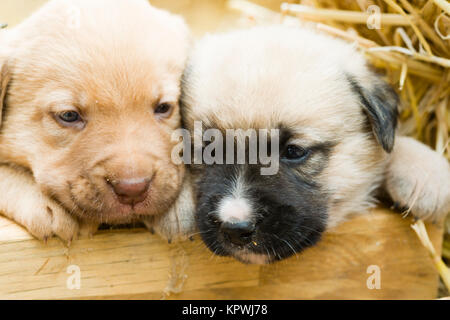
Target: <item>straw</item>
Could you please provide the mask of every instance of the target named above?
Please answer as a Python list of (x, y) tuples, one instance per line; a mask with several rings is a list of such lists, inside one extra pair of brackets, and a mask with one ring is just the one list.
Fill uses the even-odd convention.
[[(280, 8), (282, 12), (294, 14), (298, 17), (304, 19), (310, 19), (316, 21), (326, 21), (333, 20), (343, 22), (362, 24), (366, 24), (371, 14), (363, 12), (328, 9), (318, 9), (303, 5), (283, 3)], [(406, 26), (410, 24), (411, 17), (406, 17), (400, 14), (393, 14), (388, 13), (380, 15), (380, 23), (386, 25), (397, 25)]]
[(425, 225), (422, 220), (418, 220), (415, 224), (411, 225), (411, 227), (416, 233), (423, 246), (426, 248), (432, 259), (440, 275), (443, 282), (450, 292), (450, 270), (445, 264), (439, 255), (438, 256), (434, 247), (429, 238)]
[(450, 14), (450, 3), (448, 1), (444, 0), (434, 0), (434, 3), (447, 13), (449, 16)]

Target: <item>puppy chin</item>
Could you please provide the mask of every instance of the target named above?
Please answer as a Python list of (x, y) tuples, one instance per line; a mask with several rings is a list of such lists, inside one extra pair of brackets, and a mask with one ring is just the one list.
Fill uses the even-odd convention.
[(278, 258), (268, 253), (262, 253), (256, 251), (252, 244), (240, 247), (226, 241), (222, 237), (218, 236), (215, 240), (207, 237), (203, 237), (204, 242), (211, 251), (215, 254), (221, 256), (227, 257), (231, 257), (237, 260), (242, 263), (247, 264), (251, 264), (262, 265), (269, 264), (279, 259)]
[(250, 264), (263, 265), (268, 264), (274, 261), (274, 258), (268, 255), (264, 254), (253, 253), (253, 252), (245, 250), (240, 250), (233, 253), (232, 256), (239, 261), (246, 264)]
[[(113, 195), (103, 198), (102, 202), (89, 203), (84, 199), (79, 199), (73, 194), (70, 195), (70, 202), (64, 201), (59, 202), (68, 209), (75, 208), (69, 212), (71, 212), (76, 215), (81, 219), (92, 221), (99, 223), (104, 223), (119, 224), (132, 222), (145, 216), (158, 215), (165, 213), (170, 208), (170, 204), (176, 199), (177, 191), (175, 188), (174, 190), (168, 191), (163, 198), (159, 198), (150, 191), (146, 199), (143, 201), (132, 205), (128, 204), (124, 204), (118, 201), (117, 196)], [(67, 199), (67, 196), (61, 196), (60, 199)]]
[(87, 175), (74, 178), (69, 181), (59, 181), (53, 180), (53, 184), (40, 184), (42, 190), (50, 197), (63, 206), (66, 210), (80, 219), (100, 223), (106, 223), (117, 224), (133, 222), (146, 216), (159, 215), (163, 214), (169, 209), (176, 199), (180, 190), (180, 184), (183, 178), (184, 170), (174, 166), (172, 167), (167, 167), (157, 172), (144, 199), (142, 201), (132, 204), (123, 203), (108, 184), (103, 177), (89, 176)]
[[(203, 238), (204, 242), (213, 253), (220, 256), (228, 256), (233, 258), (244, 264), (250, 264), (263, 265), (270, 264), (290, 257), (293, 255), (298, 254), (304, 249), (297, 249), (294, 253), (292, 246), (288, 246), (283, 243), (278, 243), (275, 247), (263, 241), (256, 245), (252, 243), (244, 246), (238, 246), (226, 241), (219, 236), (213, 242), (211, 239)], [(313, 240), (310, 245), (313, 245), (316, 241)], [(283, 236), (277, 236), (279, 240)], [(310, 244), (304, 247), (305, 248)]]

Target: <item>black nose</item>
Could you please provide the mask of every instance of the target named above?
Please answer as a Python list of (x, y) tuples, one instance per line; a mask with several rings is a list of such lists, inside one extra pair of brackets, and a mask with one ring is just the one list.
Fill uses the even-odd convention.
[(220, 229), (226, 239), (234, 244), (241, 246), (249, 243), (253, 234), (255, 230), (255, 226), (252, 222), (244, 221), (242, 222), (238, 222), (234, 223), (226, 222), (222, 223)]

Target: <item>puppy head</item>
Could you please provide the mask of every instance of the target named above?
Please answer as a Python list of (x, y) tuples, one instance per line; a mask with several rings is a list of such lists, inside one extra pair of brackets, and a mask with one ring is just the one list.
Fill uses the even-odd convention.
[(246, 263), (265, 263), (288, 257), (317, 242), (323, 231), (336, 225), (351, 213), (361, 211), (372, 205), (372, 192), (379, 185), (387, 152), (392, 149), (396, 124), (396, 97), (392, 90), (368, 70), (362, 57), (349, 44), (306, 30), (281, 27), (263, 27), (208, 37), (200, 42), (190, 58), (183, 80), (182, 111), (186, 127), (198, 135), (193, 127), (195, 121), (201, 121), (204, 128), (215, 128), (223, 132), (229, 129), (278, 129), (279, 171), (272, 175), (261, 175), (262, 163), (196, 165), (192, 166), (197, 198), (196, 218), (204, 243), (218, 255), (230, 255)]
[(125, 222), (141, 215), (161, 214), (169, 207), (178, 194), (184, 167), (173, 164), (170, 158), (171, 134), (180, 124), (178, 101), (180, 88), (179, 84), (188, 48), (188, 31), (182, 20), (163, 11), (151, 7), (144, 1), (99, 1), (52, 1), (24, 23), (6, 34), (8, 56), (3, 68), (1, 97), (4, 101), (2, 130), (0, 138), (0, 160), (30, 168), (43, 191), (80, 217), (101, 222)]

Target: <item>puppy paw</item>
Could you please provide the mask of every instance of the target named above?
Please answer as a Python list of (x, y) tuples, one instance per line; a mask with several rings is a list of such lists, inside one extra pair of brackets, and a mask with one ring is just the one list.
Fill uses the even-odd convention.
[(79, 225), (78, 236), (84, 238), (92, 238), (95, 233), (97, 232), (99, 225), (100, 224), (95, 222), (84, 220), (80, 221), (79, 220)]
[(143, 220), (144, 223), (151, 233), (155, 233), (170, 243), (173, 241), (178, 241), (185, 240), (193, 236), (195, 231), (195, 222), (191, 219), (187, 219), (180, 216), (175, 210), (171, 209), (170, 211), (163, 215), (159, 217), (147, 218)]
[(450, 210), (450, 167), (448, 161), (430, 148), (411, 138), (403, 137), (397, 137), (394, 149), (391, 154), (386, 174), (385, 187), (392, 200), (400, 207), (404, 207), (409, 209), (415, 217), (436, 222), (442, 221)]
[(7, 166), (0, 166), (0, 205), (0, 212), (9, 218), (22, 225), (35, 237), (44, 241), (55, 235), (69, 243), (76, 238), (79, 228), (77, 220), (68, 213), (65, 209), (43, 194), (34, 181), (30, 173), (24, 170)]
[(157, 234), (169, 242), (183, 240), (190, 238), (194, 235), (196, 228), (194, 216), (194, 205), (192, 195), (192, 191), (189, 179), (186, 177), (181, 191), (179, 197), (167, 213), (159, 216), (153, 216), (143, 219), (144, 223), (151, 232)]
[(30, 205), (29, 214), (24, 215), (22, 223), (32, 235), (39, 239), (44, 241), (53, 236), (57, 236), (69, 244), (75, 239), (77, 238), (79, 229), (79, 224), (76, 218), (72, 217), (66, 210), (50, 199), (47, 199), (43, 196), (41, 200), (34, 203), (27, 203)]
[(99, 225), (100, 224), (88, 221), (80, 221), (71, 215), (62, 207), (55, 202), (43, 196), (42, 203), (33, 210), (33, 214), (29, 216), (23, 224), (32, 235), (41, 240), (47, 241), (47, 239), (56, 236), (58, 237), (69, 245), (75, 240), (81, 237), (92, 237), (97, 230)]

